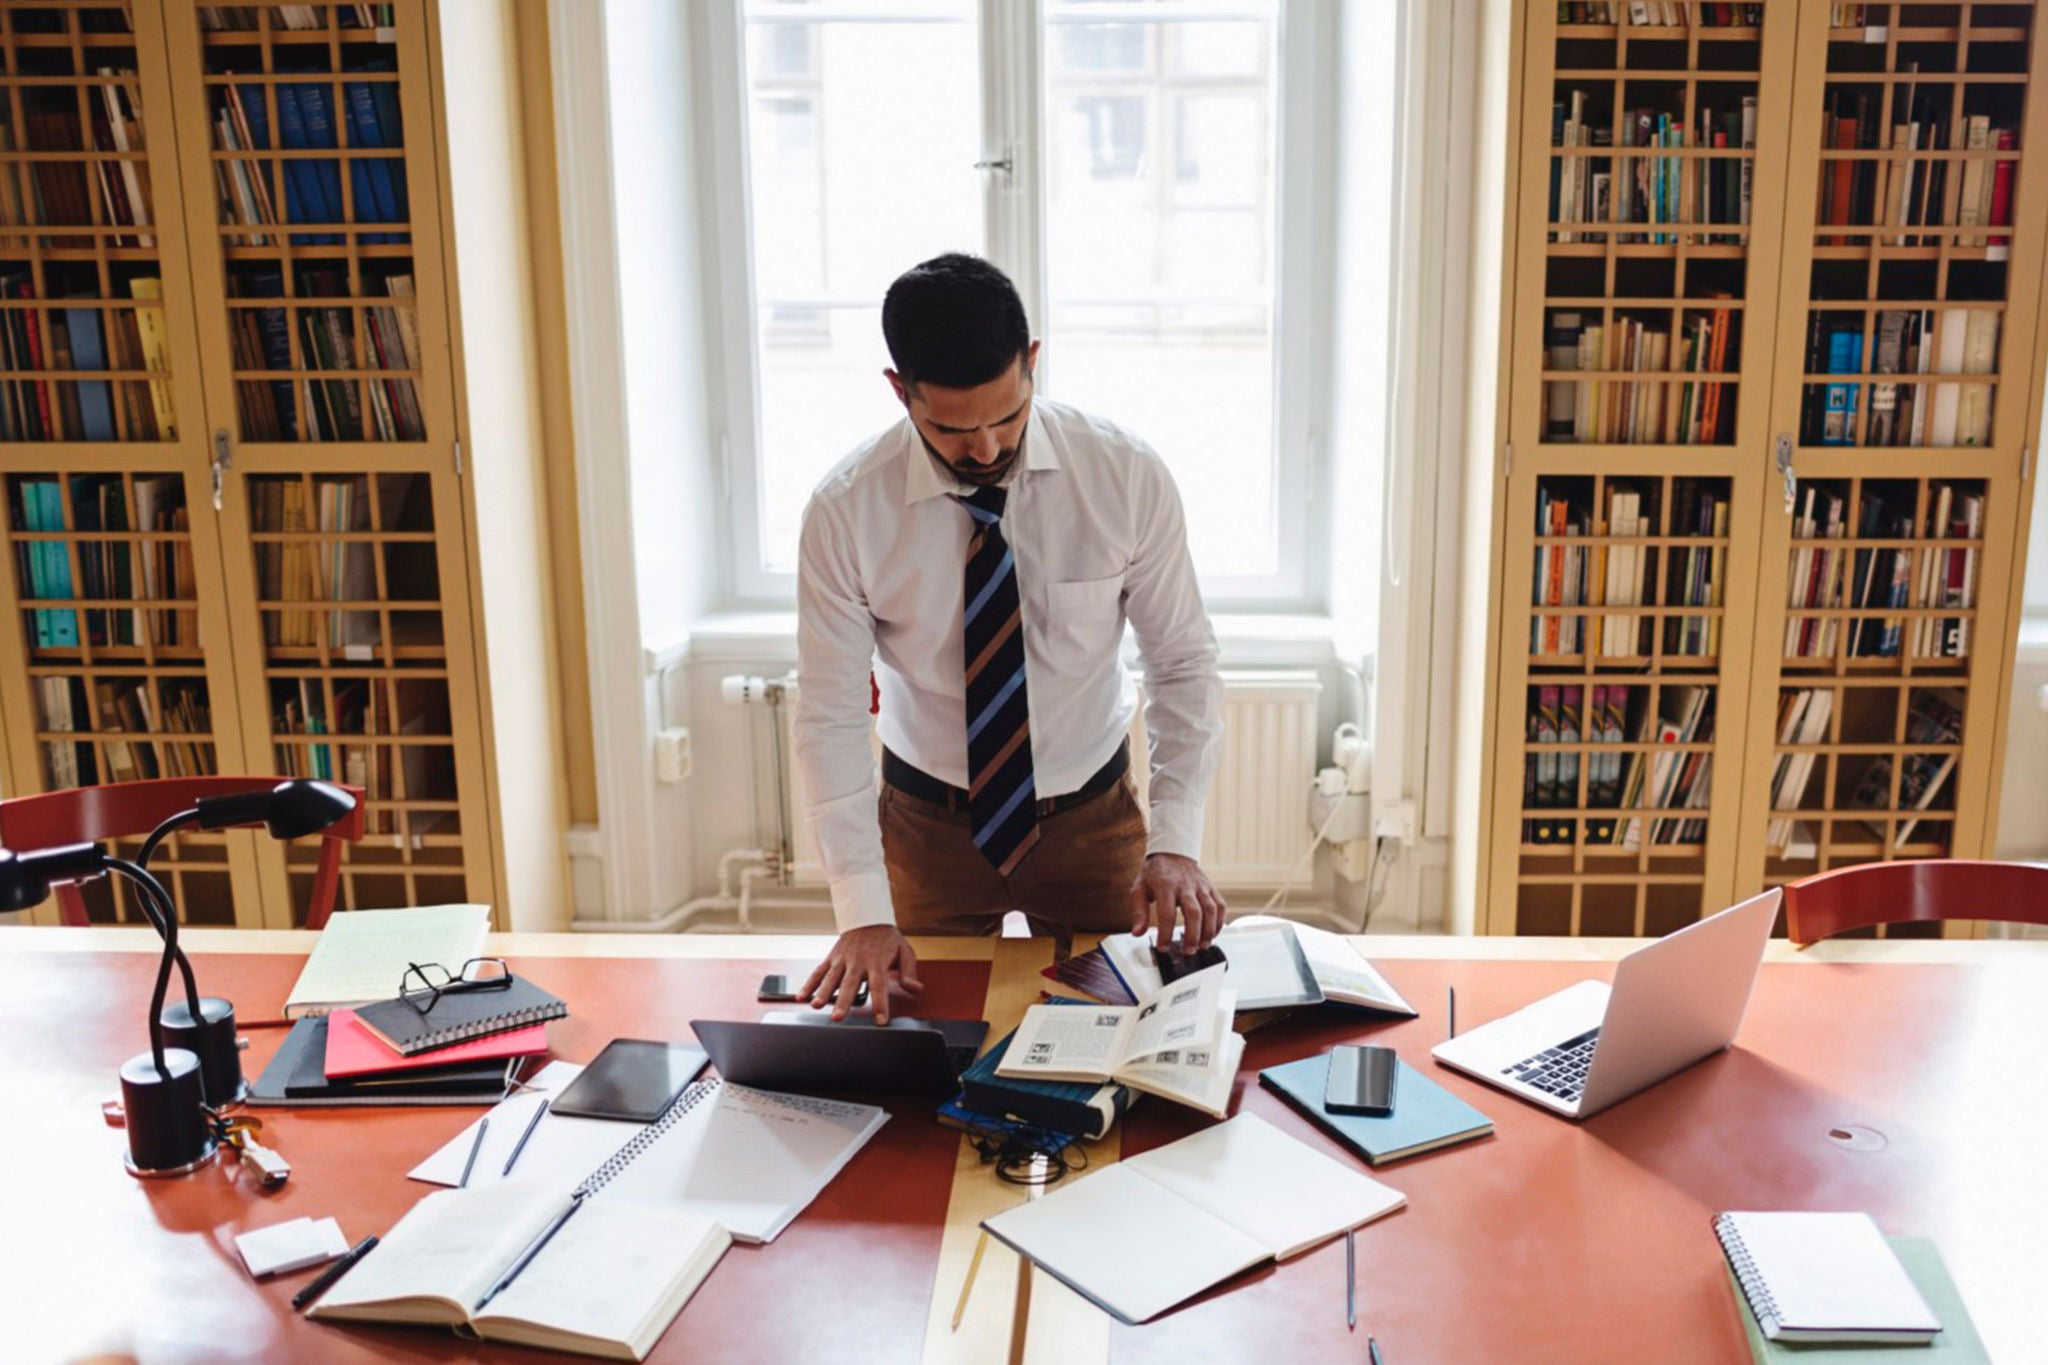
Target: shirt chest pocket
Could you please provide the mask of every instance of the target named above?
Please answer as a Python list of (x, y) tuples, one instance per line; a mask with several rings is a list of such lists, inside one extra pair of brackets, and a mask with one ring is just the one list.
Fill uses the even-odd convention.
[(1047, 635), (1088, 650), (1114, 649), (1121, 639), (1123, 575), (1050, 583), (1047, 592)]

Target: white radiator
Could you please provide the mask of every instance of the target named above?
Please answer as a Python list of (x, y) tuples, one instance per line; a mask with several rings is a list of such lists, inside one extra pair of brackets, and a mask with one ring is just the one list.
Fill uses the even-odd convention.
[[(1299, 858), (1311, 835), (1307, 803), (1315, 769), (1321, 683), (1313, 670), (1292, 671), (1225, 671), (1224, 730), (1218, 764), (1207, 803), (1202, 862), (1211, 879), (1226, 889), (1244, 887), (1308, 886), (1312, 864)], [(793, 770), (783, 788), (790, 793), (789, 825), (793, 857), (792, 880), (797, 885), (823, 886), (824, 876), (814, 835), (804, 815), (805, 797)], [(1150, 778), (1142, 706), (1132, 728), (1132, 758), (1141, 800)], [(794, 707), (783, 707), (783, 723), (787, 726)]]

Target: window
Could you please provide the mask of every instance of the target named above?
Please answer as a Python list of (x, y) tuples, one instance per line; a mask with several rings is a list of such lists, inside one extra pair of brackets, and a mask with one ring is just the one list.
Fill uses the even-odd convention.
[[(1318, 337), (1314, 280), (1315, 220), (1328, 211), (1328, 144), (1311, 126), (1335, 100), (1312, 44), (1325, 0), (1050, 0), (1028, 7), (987, 0), (734, 0), (746, 82), (731, 97), (744, 111), (743, 157), (727, 185), (745, 196), (722, 208), (746, 257), (732, 250), (730, 353), (742, 357), (727, 376), (735, 597), (770, 604), (792, 596), (798, 526), (811, 487), (849, 449), (902, 417), (886, 383), (878, 304), (889, 282), (908, 265), (948, 249), (985, 253), (1017, 279), (1043, 351), (1040, 392), (1116, 421), (1155, 446), (1173, 469), (1187, 509), (1192, 549), (1212, 604), (1306, 607), (1322, 600), (1313, 443)], [(1282, 144), (1316, 149), (1282, 158)]]

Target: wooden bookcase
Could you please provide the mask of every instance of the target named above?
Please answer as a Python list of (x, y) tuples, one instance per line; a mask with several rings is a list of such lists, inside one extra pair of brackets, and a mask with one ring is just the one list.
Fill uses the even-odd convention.
[[(329, 777), (368, 789), (367, 837), (345, 855), (339, 905), (352, 908), (499, 898), (501, 794), (493, 789), (473, 507), (463, 468), (463, 394), (436, 12), (425, 2), (275, 6), (73, 2), (0, 5), (0, 167), (24, 188), (0, 196), (0, 310), (69, 339), (80, 312), (104, 313), (109, 338), (103, 362), (56, 369), (49, 340), (23, 350), (7, 332), (5, 381), (53, 409), (50, 433), (0, 415), (14, 573), (0, 576), (0, 693), (9, 791), (190, 770)], [(318, 847), (236, 836), (180, 842), (179, 906), (189, 921), (283, 924), (302, 914)], [(61, 393), (111, 390), (113, 419), (81, 432)], [(492, 450), (494, 477), (530, 477), (533, 451)], [(74, 607), (80, 624), (57, 644), (42, 618)], [(130, 110), (134, 125), (115, 138), (102, 108)], [(106, 900), (94, 912), (132, 918), (126, 903)], [(68, 684), (71, 710), (46, 705)]]
[(1988, 855), (2004, 719), (2012, 585), (2023, 551), (2045, 186), (2024, 163), (2045, 132), (2025, 84), (2038, 59), (2036, 11), (2030, 4), (1561, 4), (1533, 0), (1522, 15), (1520, 126), (1506, 351), (1507, 433), (1484, 926), (1491, 933), (1663, 934), (1759, 889), (1843, 864), (1904, 857)]

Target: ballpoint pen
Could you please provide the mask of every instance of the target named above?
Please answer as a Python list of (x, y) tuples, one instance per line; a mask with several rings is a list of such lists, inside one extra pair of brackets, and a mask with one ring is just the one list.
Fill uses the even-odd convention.
[(1355, 1230), (1347, 1230), (1345, 1239), (1346, 1253), (1347, 1329), (1355, 1330), (1356, 1314)]
[(549, 1110), (551, 1100), (547, 1097), (542, 1097), (503, 1168), (501, 1175), (509, 1175), (527, 1143), (541, 1120)]
[(569, 1205), (529, 1246), (506, 1272), (480, 1299), (473, 1313), (479, 1313), (503, 1290), (510, 1285), (561, 1228), (580, 1208), (588, 1195), (579, 1191), (573, 1196)]
[(487, 1116), (480, 1119), (476, 1135), (466, 1161), (457, 1188), (466, 1188), (477, 1157), (481, 1149), (488, 1127), (489, 1120)]
[(1455, 1039), (1456, 1035), (1455, 993), (1455, 987), (1448, 987), (1448, 1022), (1449, 1038)]
[(378, 1244), (379, 1239), (375, 1234), (366, 1237), (328, 1267), (292, 1298), (293, 1310), (302, 1310), (325, 1292)]
[(1383, 1359), (1375, 1338), (1369, 1337), (1368, 1342), (1369, 1359), (1370, 1365), (1384, 1365)]

